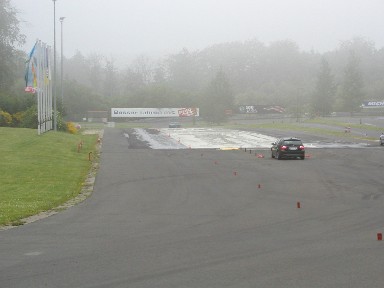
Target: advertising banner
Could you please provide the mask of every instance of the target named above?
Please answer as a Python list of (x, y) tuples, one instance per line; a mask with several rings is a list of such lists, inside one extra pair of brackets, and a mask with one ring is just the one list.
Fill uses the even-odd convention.
[(143, 118), (167, 117), (182, 117), (199, 116), (199, 108), (111, 108), (111, 117), (120, 117)]
[(384, 100), (382, 101), (364, 101), (362, 105), (363, 108), (384, 108)]
[(264, 114), (281, 113), (285, 113), (285, 108), (282, 107), (277, 105), (240, 105), (242, 106), (238, 106), (238, 110), (237, 113), (242, 114)]

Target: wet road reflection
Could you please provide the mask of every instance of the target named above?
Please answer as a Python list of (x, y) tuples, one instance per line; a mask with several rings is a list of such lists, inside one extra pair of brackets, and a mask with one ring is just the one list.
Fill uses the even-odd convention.
[[(215, 149), (238, 148), (248, 148), (269, 149), (271, 145), (276, 139), (275, 137), (251, 131), (246, 131), (230, 129), (216, 128), (181, 128), (171, 129), (167, 128), (157, 129), (147, 129), (135, 128), (131, 133), (137, 140), (142, 142), (144, 147), (155, 149)], [(378, 145), (367, 143), (332, 141), (321, 141), (316, 140), (312, 141), (304, 141), (305, 147), (310, 148), (363, 148), (374, 147)], [(124, 135), (129, 135), (125, 133)]]

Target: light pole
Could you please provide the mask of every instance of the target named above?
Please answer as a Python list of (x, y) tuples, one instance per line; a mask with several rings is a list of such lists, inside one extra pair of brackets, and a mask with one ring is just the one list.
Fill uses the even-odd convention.
[(58, 117), (57, 116), (56, 89), (56, 8), (55, 10), (56, 2), (58, 0), (52, 0), (54, 5), (54, 64), (53, 83), (53, 91), (54, 117), (54, 131), (57, 131), (57, 121)]
[(65, 18), (66, 17), (60, 17), (59, 19), (61, 23), (61, 99), (62, 111), (64, 111), (64, 106), (63, 89), (63, 70), (64, 72), (63, 65), (63, 22)]

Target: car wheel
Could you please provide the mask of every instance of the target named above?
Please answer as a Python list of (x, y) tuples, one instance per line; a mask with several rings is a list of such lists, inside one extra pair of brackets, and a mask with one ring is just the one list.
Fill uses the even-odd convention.
[(300, 159), (303, 160), (305, 159), (305, 156), (301, 156)]

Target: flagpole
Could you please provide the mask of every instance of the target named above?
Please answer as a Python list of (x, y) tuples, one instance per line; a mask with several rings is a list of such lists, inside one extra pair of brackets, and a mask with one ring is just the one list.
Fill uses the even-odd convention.
[(36, 84), (36, 88), (38, 115), (38, 135), (40, 135), (45, 132), (42, 129), (42, 112), (43, 114), (42, 107), (42, 91), (40, 86), (41, 84), (41, 65), (40, 60), (41, 62), (41, 57), (40, 50), (41, 42), (42, 41), (38, 40), (35, 52), (36, 58)]
[(49, 124), (49, 130), (52, 130), (53, 128), (53, 111), (52, 107), (53, 103), (52, 86), (51, 68), (52, 58), (52, 47), (50, 46), (48, 46), (48, 59), (47, 57), (48, 63), (48, 89), (49, 93), (48, 102), (48, 106)]
[(61, 23), (61, 71), (60, 75), (61, 87), (61, 111), (64, 112), (64, 106), (63, 89), (63, 75), (64, 71), (63, 64), (63, 22), (65, 18), (66, 17), (60, 17), (59, 19)]
[(56, 13), (55, 4), (57, 0), (52, 0), (54, 5), (54, 68), (53, 83), (53, 87), (54, 113), (54, 131), (57, 131), (57, 123), (58, 117), (57, 112), (56, 89)]

